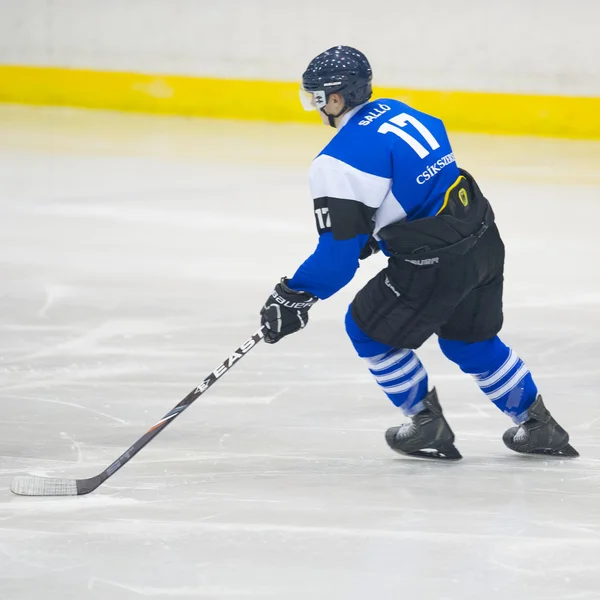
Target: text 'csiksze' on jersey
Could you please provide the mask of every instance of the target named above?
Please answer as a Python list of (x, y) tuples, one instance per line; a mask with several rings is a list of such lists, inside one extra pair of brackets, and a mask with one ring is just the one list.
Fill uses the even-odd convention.
[(440, 210), (446, 192), (460, 174), (443, 122), (394, 99), (379, 99), (357, 107), (345, 115), (335, 136), (313, 162), (309, 172), (309, 184), (314, 203), (315, 219), (320, 238), (316, 251), (298, 270), (290, 282), (292, 287), (310, 292), (321, 298), (329, 296), (351, 280), (358, 266), (358, 256), (371, 233), (378, 239), (377, 232), (390, 223), (433, 216)]

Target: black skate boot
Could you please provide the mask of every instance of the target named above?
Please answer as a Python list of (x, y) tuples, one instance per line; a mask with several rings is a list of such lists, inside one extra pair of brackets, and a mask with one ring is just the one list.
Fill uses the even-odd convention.
[(569, 457), (578, 457), (579, 453), (569, 444), (569, 434), (556, 422), (544, 404), (540, 394), (535, 401), (527, 411), (528, 419), (519, 426), (508, 429), (503, 436), (503, 441), (508, 448), (516, 452), (522, 453)]
[(401, 454), (424, 458), (455, 460), (460, 460), (462, 456), (454, 445), (454, 435), (442, 413), (435, 387), (423, 400), (425, 409), (413, 417), (410, 423), (403, 424), (398, 427), (392, 427), (387, 430), (385, 435), (388, 445), (395, 451)]

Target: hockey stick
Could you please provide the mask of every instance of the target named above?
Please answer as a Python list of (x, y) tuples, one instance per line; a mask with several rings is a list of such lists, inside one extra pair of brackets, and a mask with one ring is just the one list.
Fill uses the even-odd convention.
[(227, 359), (222, 363), (198, 386), (193, 390), (177, 405), (152, 427), (115, 461), (101, 473), (88, 479), (68, 479), (34, 476), (18, 476), (12, 481), (10, 490), (15, 494), (26, 496), (71, 496), (88, 494), (97, 488), (128, 462), (168, 425), (221, 377), (240, 359), (246, 354), (264, 337), (266, 329), (262, 328), (245, 342)]

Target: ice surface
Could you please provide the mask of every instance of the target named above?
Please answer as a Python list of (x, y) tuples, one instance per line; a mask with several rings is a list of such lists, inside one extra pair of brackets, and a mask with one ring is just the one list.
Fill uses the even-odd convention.
[(433, 340), (420, 351), (455, 431), (464, 460), (452, 465), (404, 459), (390, 452), (383, 439), (384, 429), (403, 420), (377, 388), (344, 336), (343, 314), (355, 291), (384, 264), (378, 256), (363, 264), (354, 282), (337, 296), (314, 307), (308, 329), (272, 347), (261, 344), (116, 475), (90, 496), (71, 498), (22, 498), (9, 493), (11, 479), (24, 474), (66, 478), (90, 477), (100, 472), (256, 330), (259, 308), (279, 276), (289, 275), (313, 248), (316, 237), (306, 179), (307, 166), (330, 134), (327, 128), (216, 122), (3, 106), (0, 110), (0, 371), (2, 418), (0, 426), (0, 600), (26, 600), (220, 598), (470, 600), (598, 600), (600, 596), (600, 371), (600, 272), (597, 261), (600, 208), (600, 143), (458, 135), (452, 138), (460, 164), (473, 173), (492, 202), (507, 246), (505, 338), (530, 366), (550, 409), (569, 430), (582, 458), (573, 461), (515, 456), (502, 446), (501, 435), (510, 423), (491, 406), (472, 381), (443, 359)]

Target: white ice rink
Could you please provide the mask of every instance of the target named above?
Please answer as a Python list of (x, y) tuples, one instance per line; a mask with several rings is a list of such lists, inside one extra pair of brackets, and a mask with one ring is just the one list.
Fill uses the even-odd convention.
[(70, 498), (22, 498), (9, 493), (10, 480), (20, 473), (86, 478), (100, 472), (257, 329), (260, 306), (280, 276), (292, 273), (317, 242), (305, 172), (330, 133), (327, 128), (220, 122), (3, 106), (0, 113), (0, 600), (232, 599), (325, 600), (600, 600), (600, 270), (598, 266), (600, 209), (600, 142), (456, 135), (452, 138), (460, 165), (472, 172), (493, 204), (507, 247), (504, 338), (529, 365), (551, 411), (568, 430), (582, 458), (570, 461), (523, 457), (506, 450), (500, 436), (510, 424), (482, 395), (475, 383), (443, 358), (433, 339), (419, 353), (437, 389), (465, 460), (448, 465), (402, 458), (388, 450), (382, 433), (404, 419), (378, 389), (344, 335), (343, 315), (354, 293), (385, 263), (378, 255), (362, 266), (352, 285), (312, 310), (310, 327), (272, 347), (261, 344), (116, 475), (90, 496)]

